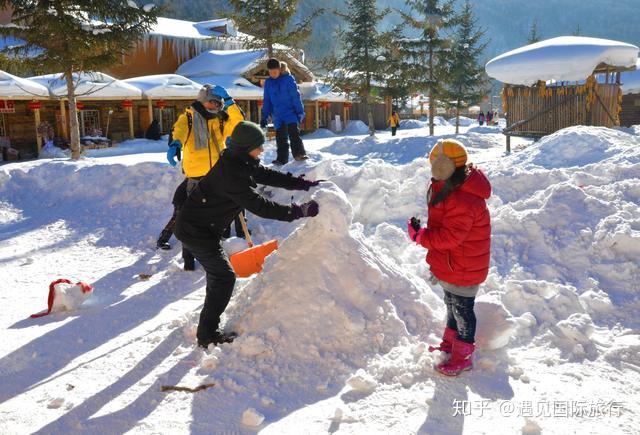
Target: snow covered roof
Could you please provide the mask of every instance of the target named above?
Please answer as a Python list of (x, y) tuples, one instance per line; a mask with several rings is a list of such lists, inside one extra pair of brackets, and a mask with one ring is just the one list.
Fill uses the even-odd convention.
[(45, 98), (49, 98), (49, 91), (46, 87), (34, 81), (18, 77), (0, 70), (0, 98), (5, 99), (24, 99)]
[(253, 84), (243, 77), (237, 75), (225, 74), (217, 75), (211, 74), (213, 75), (192, 77), (193, 81), (201, 85), (207, 84), (218, 85), (225, 88), (233, 98), (242, 99), (263, 99), (263, 89), (260, 87)]
[[(98, 72), (83, 72), (73, 74), (74, 80), (78, 83), (76, 89), (76, 95), (78, 99), (83, 100), (118, 99), (140, 99), (143, 91), (132, 85), (116, 79), (106, 74)], [(61, 77), (61, 73), (38, 76), (28, 78), (48, 88), (51, 97), (58, 98), (65, 98), (67, 94), (66, 80)]]
[(625, 72), (621, 74), (621, 80), (622, 86), (621, 86), (623, 94), (633, 94), (640, 93), (640, 58), (636, 65), (636, 71), (629, 72)]
[(237, 32), (234, 21), (230, 19), (220, 19), (197, 22), (188, 21), (162, 17), (158, 17), (157, 23), (152, 26), (149, 35), (176, 38), (199, 39), (208, 39), (213, 37), (228, 36), (236, 36)]
[(344, 95), (333, 92), (329, 86), (325, 84), (317, 82), (304, 82), (299, 85), (300, 92), (304, 101), (317, 101), (340, 102), (344, 102), (349, 100)]
[[(252, 70), (268, 59), (268, 53), (266, 49), (258, 50), (236, 49), (234, 50), (210, 50), (202, 53), (179, 66), (176, 73), (192, 78), (217, 74), (242, 75)], [(301, 71), (304, 75), (303, 80), (313, 80), (313, 74), (308, 68), (293, 56), (286, 54), (279, 54), (281, 58), (297, 71)]]
[(143, 96), (155, 99), (190, 99), (196, 97), (202, 85), (185, 77), (175, 74), (162, 74), (160, 75), (142, 76), (123, 80), (124, 83), (131, 85), (141, 90)]
[(243, 50), (213, 50), (207, 51), (179, 66), (176, 73), (192, 78), (200, 76), (207, 76), (219, 74), (236, 75), (241, 75), (257, 66), (261, 61), (267, 57), (267, 50)]
[(541, 80), (572, 81), (584, 80), (594, 72), (601, 63), (618, 69), (634, 68), (638, 59), (638, 47), (627, 43), (603, 39), (573, 36), (562, 36), (522, 47), (503, 54), (489, 61), (486, 65), (486, 71), (489, 76), (502, 82), (510, 84), (530, 86)]

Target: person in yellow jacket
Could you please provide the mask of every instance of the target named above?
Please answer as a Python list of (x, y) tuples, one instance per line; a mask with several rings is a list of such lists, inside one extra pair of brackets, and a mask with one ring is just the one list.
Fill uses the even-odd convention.
[[(207, 85), (203, 86), (199, 92), (196, 100), (179, 117), (173, 126), (169, 148), (167, 152), (167, 160), (172, 166), (176, 166), (182, 155), (182, 169), (186, 179), (177, 188), (173, 198), (174, 212), (172, 217), (160, 234), (156, 246), (161, 249), (170, 249), (169, 240), (172, 236), (176, 217), (182, 205), (199, 180), (206, 175), (218, 160), (220, 154), (226, 147), (226, 141), (233, 131), (238, 123), (244, 120), (243, 113), (225, 89), (220, 86)], [(184, 270), (193, 270), (195, 266), (195, 261), (193, 257), (187, 250), (183, 249)], [(239, 220), (236, 220), (236, 232), (238, 236), (244, 237)]]
[(400, 121), (399, 114), (398, 116), (397, 112), (393, 111), (389, 119), (389, 124), (391, 128), (392, 136), (396, 135), (397, 128), (399, 127)]
[(244, 120), (243, 114), (225, 89), (220, 86), (204, 85), (200, 91), (196, 101), (181, 114), (173, 127), (172, 134), (172, 141), (167, 152), (167, 159), (172, 166), (176, 166), (177, 162), (174, 159), (182, 154), (182, 163), (183, 171), (188, 179), (198, 180), (207, 174), (217, 161), (220, 153), (225, 147), (225, 142), (239, 122)]

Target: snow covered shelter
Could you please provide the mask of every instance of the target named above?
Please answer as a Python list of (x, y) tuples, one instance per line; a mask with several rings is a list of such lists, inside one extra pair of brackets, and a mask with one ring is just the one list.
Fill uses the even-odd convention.
[(543, 41), (507, 52), (489, 61), (486, 66), (486, 71), (489, 76), (504, 83), (502, 93), (503, 109), (506, 114), (507, 126), (504, 130), (507, 140), (507, 150), (510, 151), (510, 136), (540, 137), (573, 125), (587, 125), (612, 127), (620, 124), (619, 114), (622, 107), (620, 72), (635, 70), (638, 59), (638, 47), (622, 42), (587, 37), (565, 36)]

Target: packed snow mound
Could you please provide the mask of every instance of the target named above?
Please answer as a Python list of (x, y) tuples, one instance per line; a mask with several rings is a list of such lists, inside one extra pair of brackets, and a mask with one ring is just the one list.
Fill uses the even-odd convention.
[(400, 129), (415, 129), (428, 127), (428, 122), (420, 121), (422, 120), (411, 119), (407, 119), (405, 120), (401, 120), (400, 123)]
[(530, 86), (539, 81), (555, 80), (559, 82), (584, 80), (591, 75), (597, 66), (603, 63), (613, 67), (621, 67), (626, 68), (635, 67), (638, 57), (638, 47), (627, 43), (603, 39), (574, 36), (562, 36), (522, 47), (503, 54), (489, 61), (486, 65), (487, 74), (495, 79), (508, 84)]
[(321, 128), (312, 133), (306, 134), (305, 134), (303, 138), (306, 139), (323, 139), (336, 137), (335, 133), (328, 129), (322, 128)]
[[(376, 252), (366, 241), (361, 226), (353, 224), (353, 210), (344, 193), (334, 185), (317, 191), (311, 197), (320, 203), (320, 214), (315, 218), (303, 220), (301, 225), (282, 242), (278, 250), (267, 258), (262, 272), (248, 281), (244, 287), (238, 288), (225, 315), (228, 320), (226, 329), (237, 331), (240, 335), (231, 346), (223, 346), (215, 350), (213, 363), (207, 358), (207, 366), (216, 368), (213, 378), (222, 379), (228, 376), (242, 377), (242, 389), (264, 396), (277, 395), (287, 403), (303, 394), (323, 396), (329, 391), (337, 392), (343, 387), (349, 374), (366, 365), (368, 360), (378, 354), (388, 352), (401, 341), (423, 339), (440, 328), (438, 299), (427, 285), (401, 269), (397, 264)], [(257, 407), (257, 412), (273, 414), (273, 410)]]
[(360, 135), (369, 134), (369, 128), (363, 121), (357, 120), (352, 120), (348, 122), (346, 127), (343, 131), (343, 135)]
[(524, 152), (516, 154), (510, 161), (514, 165), (538, 166), (547, 169), (575, 167), (581, 167), (605, 161), (613, 163), (617, 161), (625, 161), (631, 163), (640, 163), (640, 157), (635, 149), (640, 145), (640, 138), (622, 131), (601, 127), (593, 127), (575, 126), (560, 130), (542, 139), (530, 147)]
[(467, 133), (488, 134), (495, 134), (502, 133), (502, 128), (499, 126), (481, 126), (477, 125), (479, 126), (472, 127), (467, 130)]
[[(460, 116), (458, 121), (460, 126), (467, 127), (469, 127), (473, 125), (473, 124), (477, 124), (477, 120), (462, 116)], [(455, 126), (456, 122), (456, 118), (452, 118), (448, 120), (449, 124)]]

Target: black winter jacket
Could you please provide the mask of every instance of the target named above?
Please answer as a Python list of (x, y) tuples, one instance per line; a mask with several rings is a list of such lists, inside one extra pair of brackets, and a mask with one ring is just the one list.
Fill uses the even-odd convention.
[(281, 205), (265, 198), (256, 192), (257, 183), (293, 190), (297, 184), (297, 179), (291, 175), (265, 168), (259, 161), (243, 153), (237, 153), (232, 149), (227, 149), (222, 152), (220, 159), (200, 182), (185, 202), (178, 215), (175, 230), (175, 237), (188, 246), (208, 248), (218, 243), (223, 232), (243, 209), (248, 210), (260, 217), (284, 221), (294, 221), (292, 206)]

